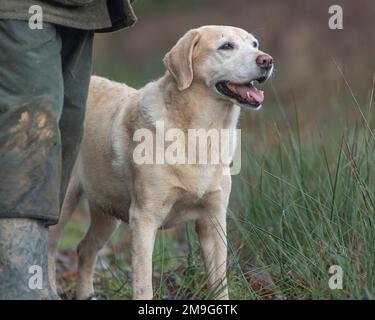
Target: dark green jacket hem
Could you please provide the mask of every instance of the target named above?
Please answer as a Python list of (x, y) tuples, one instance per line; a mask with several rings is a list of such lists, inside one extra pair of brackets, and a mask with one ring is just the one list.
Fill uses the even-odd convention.
[(34, 12), (29, 13), (30, 6), (39, 5), (43, 11), (43, 22), (47, 22), (68, 27), (85, 30), (92, 30), (96, 32), (111, 32), (123, 28), (132, 26), (137, 20), (136, 16), (129, 0), (98, 0), (86, 1), (86, 4), (73, 6), (70, 5), (56, 4), (56, 2), (64, 2), (64, 0), (0, 0), (0, 19), (24, 20), (28, 21)]

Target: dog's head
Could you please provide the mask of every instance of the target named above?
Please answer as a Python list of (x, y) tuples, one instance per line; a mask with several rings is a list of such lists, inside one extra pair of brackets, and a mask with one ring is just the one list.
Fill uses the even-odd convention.
[(273, 69), (273, 57), (259, 50), (258, 40), (252, 35), (243, 29), (229, 26), (205, 26), (200, 28), (191, 30), (184, 35), (164, 58), (164, 63), (176, 82), (178, 89), (182, 91), (188, 89), (194, 81), (201, 82), (213, 90), (219, 97), (227, 99), (237, 105), (247, 108), (259, 109), (264, 99), (263, 92), (255, 88), (254, 81), (261, 83), (265, 81), (271, 76)]

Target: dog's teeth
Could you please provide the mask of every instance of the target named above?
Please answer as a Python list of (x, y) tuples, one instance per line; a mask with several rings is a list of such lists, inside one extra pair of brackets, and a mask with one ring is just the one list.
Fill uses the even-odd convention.
[(247, 98), (250, 100), (252, 100), (250, 93), (251, 92), (247, 92)]

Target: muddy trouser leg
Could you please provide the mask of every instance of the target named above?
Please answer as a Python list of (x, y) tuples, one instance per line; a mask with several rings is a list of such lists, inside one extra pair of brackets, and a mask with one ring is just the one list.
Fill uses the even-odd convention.
[(49, 289), (47, 268), (48, 232), (46, 226), (57, 223), (61, 203), (81, 139), (85, 104), (90, 73), (92, 37), (92, 32), (82, 32), (47, 24), (40, 30), (30, 30), (27, 22), (6, 20), (0, 20), (0, 207), (0, 299), (45, 299), (54, 298)]

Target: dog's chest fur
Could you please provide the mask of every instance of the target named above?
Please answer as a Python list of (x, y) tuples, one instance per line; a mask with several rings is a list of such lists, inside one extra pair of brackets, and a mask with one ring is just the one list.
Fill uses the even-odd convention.
[(203, 208), (210, 206), (211, 199), (210, 195), (220, 191), (221, 185), (221, 180), (217, 172), (222, 170), (216, 166), (200, 166), (180, 166), (177, 168), (173, 168), (173, 179), (170, 180), (171, 184), (171, 190), (175, 191), (175, 196), (172, 202), (171, 208), (164, 218), (163, 226), (167, 228), (180, 223), (201, 218)]
[(176, 186), (180, 188), (186, 192), (192, 199), (201, 199), (206, 193), (211, 191), (216, 188), (219, 184), (219, 178), (217, 175), (217, 171), (220, 170), (217, 166), (209, 165), (186, 165), (182, 166), (178, 166), (173, 168), (173, 172), (176, 179)]

